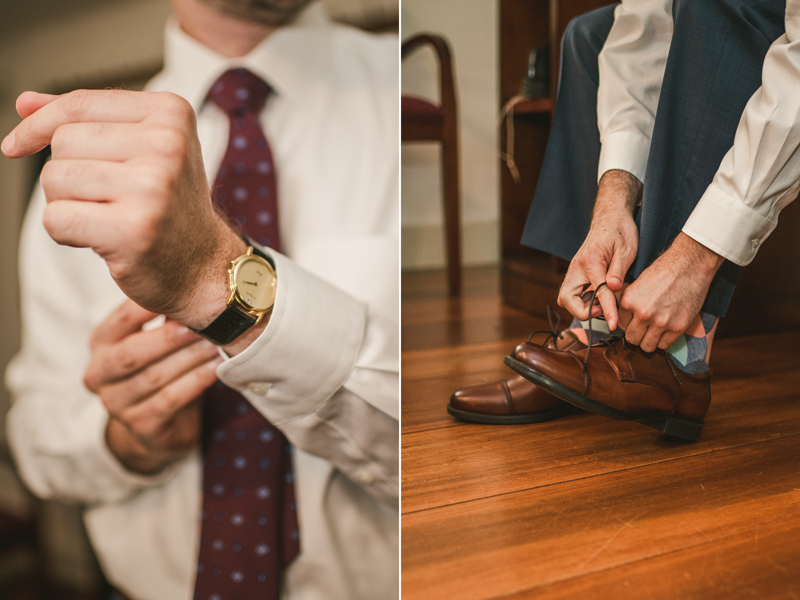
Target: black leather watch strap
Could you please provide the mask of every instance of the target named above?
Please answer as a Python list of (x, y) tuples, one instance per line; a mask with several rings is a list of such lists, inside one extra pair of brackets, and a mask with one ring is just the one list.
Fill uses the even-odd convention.
[[(244, 312), (233, 302), (227, 306), (223, 312), (210, 324), (202, 330), (192, 330), (217, 345), (228, 345), (243, 334), (257, 322), (256, 318)], [(264, 259), (274, 267), (274, 261), (245, 237), (245, 242), (253, 247), (253, 254), (259, 256)]]
[(273, 259), (265, 253), (255, 244), (248, 238), (245, 236), (243, 236), (244, 242), (253, 248), (253, 254), (254, 254), (266, 260), (274, 269), (275, 265)]
[(256, 323), (256, 318), (249, 315), (244, 312), (232, 303), (210, 324), (202, 330), (193, 330), (197, 333), (217, 345), (226, 345), (231, 343), (245, 332)]

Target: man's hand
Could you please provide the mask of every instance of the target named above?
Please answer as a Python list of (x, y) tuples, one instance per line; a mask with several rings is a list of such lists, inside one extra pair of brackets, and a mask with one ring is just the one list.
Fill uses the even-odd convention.
[(722, 257), (681, 232), (668, 250), (644, 271), (623, 293), (620, 303), (620, 324), (626, 331), (626, 339), (633, 344), (638, 345), (646, 352), (653, 352), (656, 348), (667, 349), (689, 327), (699, 314), (713, 277), (724, 261)]
[[(617, 327), (618, 320), (615, 293), (622, 289), (625, 274), (636, 257), (638, 245), (638, 230), (632, 216), (641, 194), (642, 184), (632, 175), (624, 171), (612, 170), (605, 173), (600, 182), (589, 234), (571, 262), (559, 293), (558, 304), (580, 320), (587, 320), (604, 314), (611, 332)], [(584, 291), (597, 288), (603, 282), (608, 283), (596, 294), (601, 306), (587, 307), (581, 297)]]
[(200, 415), (197, 400), (204, 390), (216, 381), (216, 368), (222, 361), (215, 346), (202, 339), (184, 326), (174, 321), (167, 321), (164, 327), (142, 332), (142, 325), (157, 315), (127, 301), (94, 331), (90, 343), (92, 358), (84, 378), (86, 387), (100, 397), (109, 414), (106, 436), (108, 447), (128, 469), (142, 473), (156, 473), (173, 461), (187, 454), (197, 444), (200, 428)]
[(125, 294), (139, 305), (198, 329), (207, 326), (224, 308), (228, 293), (225, 269), (230, 260), (244, 253), (245, 244), (214, 211), (199, 146), (193, 109), (186, 101), (173, 94), (114, 90), (94, 91), (79, 90), (59, 97), (27, 92), (18, 97), (17, 109), (23, 120), (1, 144), (4, 155), (23, 158), (51, 144), (53, 158), (42, 170), (41, 181), (48, 202), (44, 215), (44, 226), (56, 242), (70, 246), (91, 247), (105, 260), (114, 279)]

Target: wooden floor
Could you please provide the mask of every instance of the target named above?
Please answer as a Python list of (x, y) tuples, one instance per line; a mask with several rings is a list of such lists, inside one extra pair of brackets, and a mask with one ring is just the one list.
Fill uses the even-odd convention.
[(717, 341), (713, 353), (712, 403), (700, 442), (679, 443), (637, 423), (619, 422), (583, 413), (545, 424), (510, 426), (467, 425), (451, 419), (444, 408), (456, 388), (510, 375), (501, 358), (543, 322), (500, 304), (496, 269), (466, 271), (464, 295), (459, 299), (447, 299), (443, 272), (408, 274), (403, 278), (402, 499), (402, 598), (407, 599), (640, 599), (800, 599), (800, 332)]

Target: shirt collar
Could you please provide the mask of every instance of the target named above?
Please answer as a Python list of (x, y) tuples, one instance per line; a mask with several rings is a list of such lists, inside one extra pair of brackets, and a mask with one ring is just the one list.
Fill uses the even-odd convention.
[(152, 91), (171, 91), (185, 98), (198, 113), (202, 107), (210, 88), (220, 75), (230, 68), (245, 67), (266, 81), (277, 95), (300, 101), (309, 92), (316, 74), (324, 68), (328, 54), (325, 47), (332, 24), (323, 6), (318, 2), (314, 2), (301, 12), (299, 16), (289, 24), (280, 27), (244, 57), (230, 59), (220, 55), (185, 33), (172, 18), (167, 23), (165, 31), (165, 50), (164, 69), (147, 88)]

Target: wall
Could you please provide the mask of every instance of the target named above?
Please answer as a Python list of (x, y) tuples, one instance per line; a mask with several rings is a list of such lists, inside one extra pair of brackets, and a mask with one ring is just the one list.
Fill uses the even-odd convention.
[[(496, 0), (403, 0), (401, 11), (402, 38), (406, 39), (421, 31), (442, 34), (449, 40), (453, 54), (460, 113), (462, 236), (462, 254), (465, 265), (493, 264), (499, 260), (499, 193), (496, 118), (498, 111), (498, 5)], [(445, 266), (439, 153), (437, 145), (407, 144), (402, 145), (402, 260), (404, 269), (425, 269)], [(402, 62), (402, 92), (428, 98), (438, 98), (436, 62), (431, 51), (419, 51)]]

